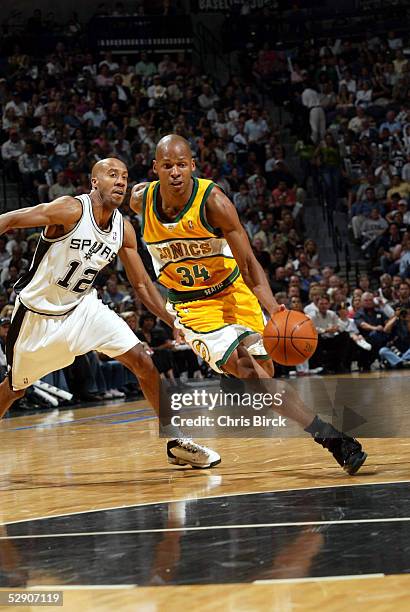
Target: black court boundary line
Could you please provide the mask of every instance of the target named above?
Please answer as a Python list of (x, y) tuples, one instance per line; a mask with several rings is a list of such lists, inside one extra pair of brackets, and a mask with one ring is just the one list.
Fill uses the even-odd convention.
[(200, 498), (196, 497), (180, 499), (171, 499), (153, 502), (149, 502), (138, 504), (126, 504), (122, 506), (118, 506), (81, 511), (65, 513), (54, 515), (44, 516), (28, 519), (22, 519), (15, 521), (9, 521), (4, 523), (0, 523), (0, 526), (4, 526), (41, 520), (48, 520), (61, 517), (85, 514), (130, 508), (182, 502), (198, 501), (198, 499), (210, 499), (234, 497), (240, 497), (249, 495), (253, 495), (273, 493), (284, 493), (292, 491), (305, 491), (321, 489), (330, 489), (346, 487), (371, 486), (378, 486), (396, 484), (409, 484), (410, 480), (401, 480), (397, 481), (388, 481), (369, 483), (370, 482), (351, 484), (346, 483), (333, 485), (323, 485), (307, 487), (294, 487), (287, 489), (272, 490), (266, 491), (239, 493), (231, 493), (223, 495), (216, 495), (204, 496)]

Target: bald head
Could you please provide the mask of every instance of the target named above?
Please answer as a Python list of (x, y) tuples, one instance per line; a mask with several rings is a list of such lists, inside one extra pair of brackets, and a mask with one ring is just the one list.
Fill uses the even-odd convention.
[(112, 167), (121, 171), (127, 170), (125, 164), (120, 160), (116, 158), (106, 158), (99, 161), (93, 166), (92, 171), (91, 178), (97, 178), (103, 174), (104, 174)]
[(174, 134), (170, 134), (163, 137), (158, 143), (156, 148), (155, 155), (156, 161), (164, 157), (171, 157), (178, 156), (192, 158), (192, 154), (190, 146), (187, 140), (181, 136)]

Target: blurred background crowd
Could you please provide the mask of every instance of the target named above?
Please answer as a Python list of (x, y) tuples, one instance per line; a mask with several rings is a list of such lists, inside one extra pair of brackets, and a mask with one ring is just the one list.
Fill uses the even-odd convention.
[[(10, 19), (3, 24), (0, 63), (2, 210), (50, 201), (62, 195), (78, 195), (90, 191), (90, 168), (99, 160), (109, 156), (120, 158), (129, 168), (130, 183), (156, 180), (151, 168), (156, 144), (164, 134), (174, 132), (188, 139), (197, 163), (196, 176), (210, 179), (222, 187), (234, 203), (278, 302), (310, 315), (319, 333), (319, 347), (312, 359), (295, 370), (278, 367), (276, 375), (307, 375), (408, 367), (410, 363), (410, 49), (406, 20), (391, 30), (388, 19), (379, 19), (377, 28), (372, 28), (368, 6), (324, 23), (325, 12), (315, 18), (300, 1), (287, 10), (277, 2), (259, 3), (237, 2), (220, 18), (221, 39), (208, 31), (207, 52), (221, 58), (218, 71), (189, 49), (156, 52), (148, 46), (129, 53), (88, 43), (101, 22), (111, 24), (120, 19), (165, 18), (169, 24), (186, 18), (186, 5), (166, 1), (145, 7), (143, 3), (100, 4), (90, 22), (73, 14), (63, 23), (37, 8), (15, 33)], [(175, 347), (171, 331), (157, 322), (135, 298), (119, 262), (112, 263), (97, 279), (96, 286), (102, 300), (118, 312), (152, 353), (158, 369), (171, 386), (182, 386), (185, 378), (211, 376), (209, 368), (186, 346)], [(73, 392), (76, 400), (89, 402), (137, 395), (138, 383), (118, 362), (94, 353), (79, 357), (71, 367), (48, 376), (46, 381)], [(30, 267), (40, 229), (12, 231), (0, 237), (0, 365), (5, 373), (4, 347), (15, 297), (13, 286), (18, 277)], [(122, 209), (139, 234), (140, 221), (125, 204)], [(153, 271), (143, 243), (139, 241), (139, 252), (149, 272)], [(34, 406), (39, 399), (27, 397), (22, 406)], [(402, 2), (391, 2), (390, 14), (397, 5), (403, 15)], [(33, 44), (34, 39), (47, 41), (47, 46)]]

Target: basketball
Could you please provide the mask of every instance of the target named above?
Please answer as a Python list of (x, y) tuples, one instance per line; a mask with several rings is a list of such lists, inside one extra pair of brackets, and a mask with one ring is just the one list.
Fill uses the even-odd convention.
[(274, 361), (282, 365), (290, 366), (294, 366), (302, 363), (311, 357), (316, 350), (318, 339), (318, 335), (311, 319), (303, 313), (293, 310), (284, 310), (274, 314), (268, 322), (265, 328), (263, 338), (265, 348)]

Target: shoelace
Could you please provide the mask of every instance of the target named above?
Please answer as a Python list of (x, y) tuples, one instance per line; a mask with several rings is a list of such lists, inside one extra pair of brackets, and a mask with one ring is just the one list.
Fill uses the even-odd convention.
[(200, 451), (205, 453), (207, 452), (206, 448), (194, 442), (190, 439), (179, 439), (178, 441), (179, 443), (184, 449), (189, 451), (193, 453), (197, 453)]

